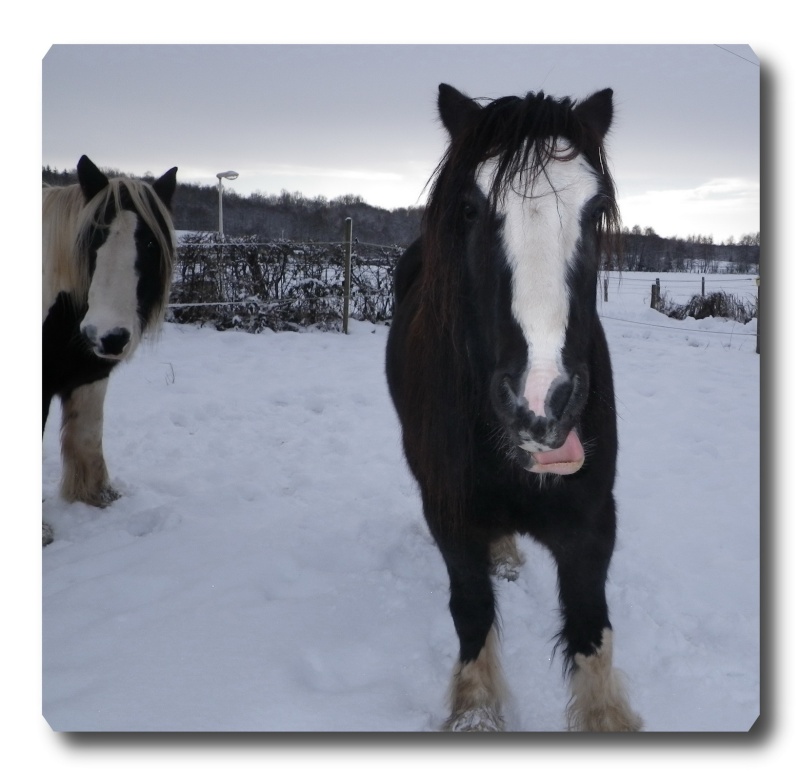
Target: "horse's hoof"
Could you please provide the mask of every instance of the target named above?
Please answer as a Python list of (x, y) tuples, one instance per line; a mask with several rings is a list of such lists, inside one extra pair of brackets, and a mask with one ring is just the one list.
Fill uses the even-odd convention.
[(101, 490), (101, 500), (104, 506), (106, 506), (120, 498), (121, 498), (121, 493), (109, 485)]
[(493, 708), (480, 707), (461, 712), (450, 717), (442, 727), (442, 731), (459, 732), (500, 732), (504, 730), (504, 721), (501, 715)]
[(513, 563), (513, 562), (505, 560), (494, 563), (490, 570), (491, 573), (495, 578), (502, 579), (509, 581), (516, 581), (519, 577), (519, 565)]
[(524, 555), (519, 551), (515, 537), (511, 534), (496, 541), (490, 546), (490, 573), (497, 578), (515, 582), (519, 577), (519, 570), (525, 561)]
[(86, 504), (101, 508), (105, 508), (115, 501), (121, 498), (121, 493), (108, 484), (100, 488), (97, 494), (86, 500)]
[(54, 538), (53, 531), (52, 527), (48, 524), (43, 522), (42, 525), (42, 547), (46, 546), (53, 542)]
[(610, 713), (598, 714), (591, 718), (581, 719), (577, 721), (569, 719), (567, 728), (568, 732), (607, 732), (618, 733), (641, 732), (644, 726), (642, 718), (637, 714), (629, 710), (618, 713)]

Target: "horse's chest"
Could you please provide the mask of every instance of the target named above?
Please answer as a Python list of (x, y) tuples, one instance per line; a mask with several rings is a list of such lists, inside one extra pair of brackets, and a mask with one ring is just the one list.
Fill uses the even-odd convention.
[(108, 377), (116, 362), (96, 357), (80, 335), (79, 324), (86, 310), (72, 303), (69, 294), (61, 291), (49, 309), (42, 326), (42, 348), (43, 384), (47, 392), (57, 394), (67, 393), (79, 386)]

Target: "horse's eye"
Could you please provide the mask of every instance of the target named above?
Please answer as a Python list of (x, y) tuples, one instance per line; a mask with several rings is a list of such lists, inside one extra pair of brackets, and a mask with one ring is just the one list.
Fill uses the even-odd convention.
[(590, 217), (592, 221), (599, 221), (603, 216), (605, 212), (605, 207), (602, 205), (597, 205), (591, 212)]
[(465, 201), (462, 206), (462, 216), (465, 221), (470, 222), (475, 221), (477, 217), (477, 208)]

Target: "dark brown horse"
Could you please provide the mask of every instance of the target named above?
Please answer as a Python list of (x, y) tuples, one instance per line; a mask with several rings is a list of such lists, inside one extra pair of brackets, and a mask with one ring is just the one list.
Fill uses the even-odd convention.
[(451, 591), (450, 608), (461, 647), (452, 682), (448, 730), (501, 730), (504, 683), (497, 655), (495, 600), (490, 570), (516, 557), (514, 534), (528, 534), (548, 548), (556, 561), (563, 623), (560, 636), (572, 691), (567, 726), (573, 730), (636, 731), (642, 722), (630, 708), (619, 676), (612, 666), (612, 634), (605, 594), (606, 577), (615, 541), (616, 512), (613, 494), (617, 449), (616, 417), (610, 357), (596, 309), (596, 282), (606, 239), (618, 222), (613, 182), (608, 171), (603, 143), (612, 118), (612, 91), (604, 90), (579, 103), (537, 94), (499, 99), (482, 107), (446, 84), (439, 91), (439, 112), (452, 141), (437, 171), (423, 223), (423, 234), (401, 258), (396, 274), (396, 306), (387, 348), (386, 377), (402, 425), (405, 454), (420, 487), (424, 514), (448, 569)]

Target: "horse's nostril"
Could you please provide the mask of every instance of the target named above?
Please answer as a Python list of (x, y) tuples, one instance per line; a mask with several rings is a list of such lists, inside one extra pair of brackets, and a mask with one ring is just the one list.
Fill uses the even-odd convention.
[(120, 355), (130, 340), (130, 332), (126, 329), (119, 328), (113, 330), (101, 338), (101, 345), (103, 353), (107, 355)]
[(553, 387), (547, 401), (547, 407), (548, 413), (555, 420), (561, 419), (573, 393), (574, 389), (574, 383), (570, 380), (564, 380)]

